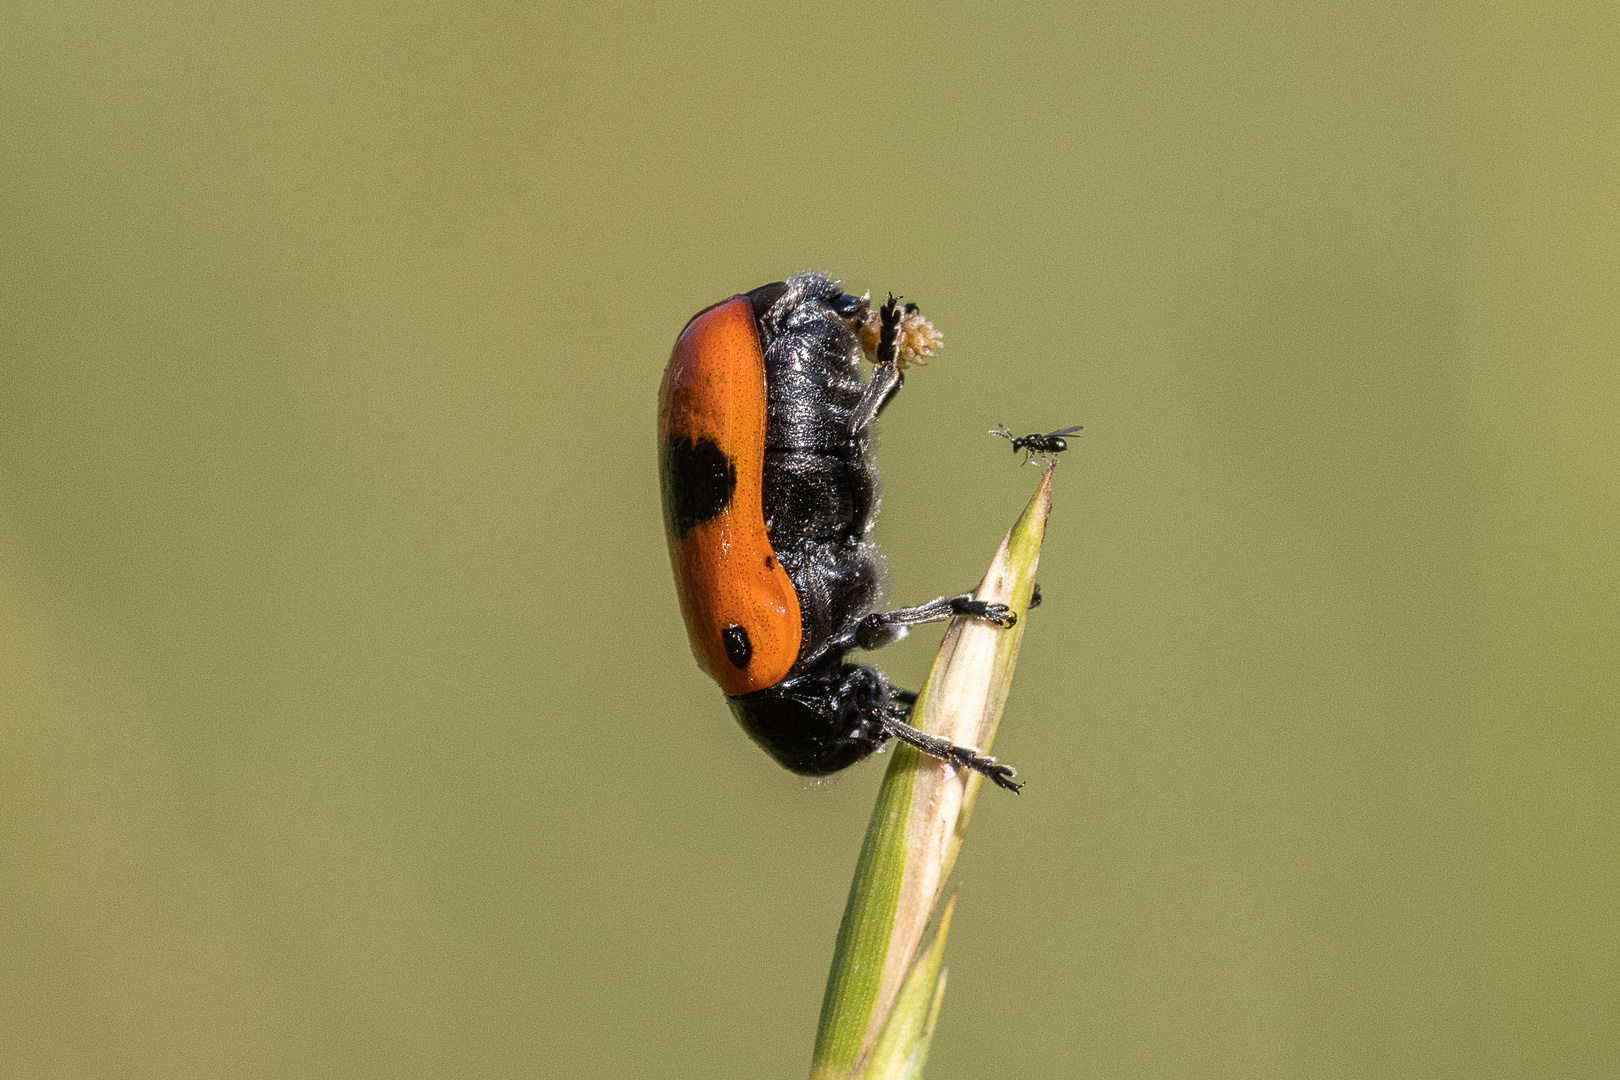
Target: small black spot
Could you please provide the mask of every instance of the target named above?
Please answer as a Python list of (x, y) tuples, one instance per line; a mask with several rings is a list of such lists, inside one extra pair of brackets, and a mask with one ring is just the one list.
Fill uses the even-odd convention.
[(677, 537), (684, 538), (693, 528), (718, 516), (730, 502), (736, 486), (735, 464), (708, 438), (692, 439), (672, 433), (660, 454), (660, 472), (666, 524)]
[(776, 566), (776, 561), (773, 555), (767, 555), (764, 560), (764, 564), (767, 570), (773, 570)]
[(738, 624), (730, 624), (722, 632), (722, 641), (728, 658), (735, 667), (741, 669), (747, 666), (753, 650), (746, 629)]

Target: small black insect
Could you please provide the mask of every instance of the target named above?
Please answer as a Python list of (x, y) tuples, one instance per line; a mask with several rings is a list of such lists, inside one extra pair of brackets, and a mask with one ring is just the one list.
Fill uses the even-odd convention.
[(992, 429), (989, 434), (1010, 440), (1014, 452), (1025, 451), (1025, 465), (1039, 458), (1049, 459), (1067, 449), (1067, 442), (1062, 436), (1069, 435), (1082, 430), (1082, 426), (1075, 426), (1061, 429), (1044, 435), (1032, 434), (1017, 438), (1005, 425), (998, 425), (997, 429)]

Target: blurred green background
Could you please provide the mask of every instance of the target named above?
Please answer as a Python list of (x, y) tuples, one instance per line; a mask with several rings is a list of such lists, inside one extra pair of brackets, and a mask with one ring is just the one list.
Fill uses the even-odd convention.
[[(1030, 783), (1021, 799), (985, 796), (967, 848), (932, 1077), (1602, 1077), (1620, 1069), (1620, 12), (1611, 4), (815, 5), (7, 5), (0, 84), (0, 1073), (15, 1077), (802, 1076), (841, 908), (882, 763), (812, 786), (777, 769), (743, 737), (687, 651), (663, 547), (652, 450), (655, 387), (677, 331), (703, 305), (809, 266), (920, 301), (948, 342), (884, 418), (884, 542), (897, 602), (971, 585), (1037, 479), (984, 431), (1087, 425), (1060, 470), (1036, 613), (997, 749)], [(919, 684), (939, 634), (925, 631), (881, 658), (898, 683)]]

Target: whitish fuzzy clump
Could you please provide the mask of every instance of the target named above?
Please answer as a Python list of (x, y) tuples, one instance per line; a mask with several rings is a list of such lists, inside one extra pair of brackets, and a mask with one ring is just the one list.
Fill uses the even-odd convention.
[[(903, 312), (896, 340), (896, 355), (898, 368), (903, 371), (912, 366), (926, 366), (926, 358), (935, 356), (943, 344), (943, 335), (915, 306), (907, 304)], [(861, 345), (868, 360), (875, 362), (881, 331), (881, 319), (878, 309), (872, 309), (859, 329)]]

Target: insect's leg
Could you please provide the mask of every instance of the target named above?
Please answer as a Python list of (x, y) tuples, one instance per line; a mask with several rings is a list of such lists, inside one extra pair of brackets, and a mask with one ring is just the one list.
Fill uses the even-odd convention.
[(854, 411), (851, 421), (851, 435), (858, 435), (874, 421), (903, 384), (903, 378), (898, 361), (897, 344), (902, 318), (902, 311), (896, 298), (892, 294), (879, 311), (880, 329), (872, 377)]
[(851, 435), (858, 435), (874, 422), (903, 384), (903, 376), (895, 363), (875, 366), (871, 379), (855, 409), (851, 421)]
[(984, 619), (1007, 629), (1016, 623), (1016, 615), (1005, 605), (987, 603), (974, 599), (970, 592), (953, 597), (940, 597), (920, 605), (869, 614), (856, 626), (851, 643), (866, 649), (877, 648), (903, 638), (910, 627), (945, 620), (955, 616), (968, 616)]
[(994, 757), (980, 754), (973, 748), (959, 746), (949, 741), (923, 732), (890, 714), (881, 721), (884, 731), (930, 756), (979, 773), (1003, 788), (1017, 793), (1023, 785), (1014, 781), (1018, 771), (1011, 766), (999, 764)]

